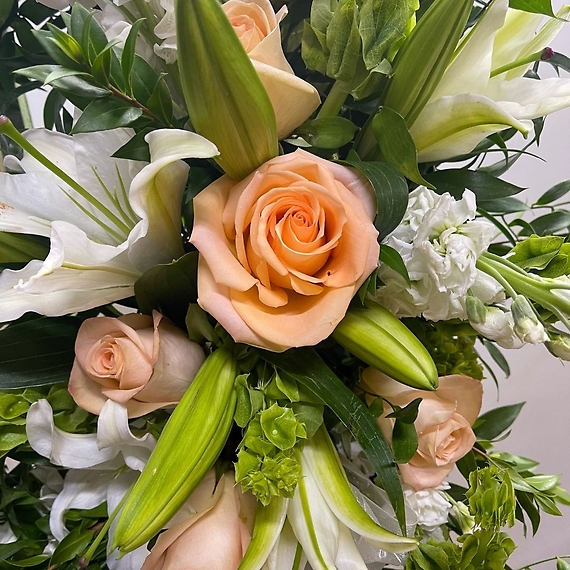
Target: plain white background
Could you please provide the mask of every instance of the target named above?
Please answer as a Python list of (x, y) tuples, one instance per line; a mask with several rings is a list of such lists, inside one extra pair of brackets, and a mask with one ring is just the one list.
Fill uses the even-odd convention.
[[(530, 457), (540, 462), (539, 472), (551, 474), (562, 474), (563, 487), (570, 490), (570, 363), (565, 364), (551, 356), (543, 346), (529, 346), (517, 351), (508, 351), (507, 355), (511, 368), (511, 376), (506, 379), (500, 376), (500, 394), (490, 378), (485, 381), (484, 409), (525, 401), (525, 405), (508, 439), (497, 445), (498, 449)], [(545, 128), (537, 154), (546, 159), (545, 163), (530, 157), (522, 157), (503, 178), (529, 189), (523, 194), (530, 204), (550, 187), (563, 180), (570, 179), (570, 108), (547, 118)], [(536, 561), (558, 555), (570, 554), (570, 508), (563, 508), (565, 517), (561, 518), (544, 515), (537, 536), (524, 539), (520, 524), (512, 531), (518, 546), (510, 561), (510, 567), (517, 569)], [(570, 56), (570, 25), (561, 32), (552, 45), (558, 51)], [(31, 100), (31, 109), (35, 125), (42, 125), (41, 99), (34, 96)], [(555, 568), (554, 561), (538, 566), (539, 570)], [(553, 5), (557, 8), (563, 4), (560, 0), (554, 0)]]

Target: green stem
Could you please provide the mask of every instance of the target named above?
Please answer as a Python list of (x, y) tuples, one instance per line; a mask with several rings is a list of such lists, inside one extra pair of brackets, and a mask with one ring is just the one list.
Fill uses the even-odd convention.
[(33, 124), (31, 115), (29, 105), (27, 98), (25, 94), (22, 94), (17, 100), (22, 120), (25, 129), (27, 130), (33, 128)]
[(544, 48), (525, 57), (515, 61), (502, 66), (492, 71), (491, 72), (490, 77), (492, 78), (503, 73), (505, 73), (513, 69), (541, 60), (550, 53), (549, 48)]
[(349, 93), (344, 88), (342, 83), (338, 81), (335, 81), (326, 98), (316, 118), (334, 117), (338, 115)]
[(562, 556), (557, 556), (545, 559), (525, 565), (525, 566), (518, 569), (519, 570), (525, 570), (534, 566), (548, 562), (557, 560), (559, 558), (561, 559), (570, 558), (570, 555), (564, 555)]
[(10, 138), (24, 150), (79, 194), (83, 198), (94, 206), (103, 214), (121, 231), (127, 236), (130, 232), (130, 228), (117, 216), (79, 184), (41, 153), (19, 133), (12, 123), (7, 117), (0, 115), (0, 134), (4, 134)]

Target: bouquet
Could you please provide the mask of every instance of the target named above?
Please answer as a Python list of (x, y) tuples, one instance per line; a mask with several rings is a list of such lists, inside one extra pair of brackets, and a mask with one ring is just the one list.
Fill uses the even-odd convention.
[[(548, 0), (136, 0), (4, 0), (0, 6), (0, 406), (0, 568), (147, 570), (372, 570), (503, 569), (516, 546), (508, 531), (516, 524), (535, 534), (543, 515), (559, 515), (570, 499), (556, 475), (542, 474), (536, 461), (507, 452), (504, 442), (523, 404), (503, 406), (481, 413), (483, 387), (496, 380), (491, 360), (508, 373), (504, 351), (541, 343), (555, 359), (570, 360), (570, 306), (569, 181), (560, 182), (531, 205), (519, 197), (523, 189), (500, 178), (522, 155), (534, 153), (547, 115), (570, 105), (570, 59), (548, 47), (570, 15), (569, 6), (555, 14)], [(45, 90), (44, 128), (32, 128), (26, 94)], [(559, 569), (570, 569), (570, 556), (557, 552), (549, 560)], [(559, 77), (539, 78), (550, 65)]]

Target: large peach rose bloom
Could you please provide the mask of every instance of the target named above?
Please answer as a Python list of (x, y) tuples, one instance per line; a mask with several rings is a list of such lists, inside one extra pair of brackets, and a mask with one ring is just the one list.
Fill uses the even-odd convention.
[[(456, 462), (472, 449), (476, 438), (471, 427), (477, 418), (482, 404), (482, 383), (478, 380), (462, 375), (440, 376), (438, 388), (434, 392), (412, 389), (394, 380), (372, 368), (367, 368), (363, 373), (362, 388), (371, 393), (379, 395), (394, 405), (404, 407), (416, 398), (422, 398), (415, 426), (418, 436), (418, 450), (408, 463), (399, 465), (402, 479), (416, 491), (439, 486), (452, 470)], [(384, 412), (378, 419), (378, 424), (386, 438), (390, 443), (394, 420), (385, 417), (394, 410), (385, 402)]]
[(195, 221), (191, 240), (200, 252), (198, 275), (198, 301), (201, 307), (217, 319), (236, 341), (280, 352), (292, 347), (314, 345), (330, 335), (347, 310), (348, 305), (357, 290), (377, 265), (379, 251), (377, 232), (372, 223), (375, 212), (375, 198), (369, 183), (354, 170), (325, 160), (301, 150), (269, 160), (240, 183), (224, 176), (203, 190), (194, 200)]
[(86, 320), (80, 327), (75, 346), (76, 356), (69, 380), (69, 392), (79, 407), (98, 415), (109, 398), (126, 406), (129, 417), (138, 417), (162, 407), (174, 406), (182, 397), (205, 358), (201, 347), (188, 339), (185, 333), (155, 311), (152, 316), (133, 314), (125, 315), (119, 318), (97, 317)]
[(229, 0), (223, 4), (223, 8), (234, 29), (251, 60), (265, 88), (273, 106), (277, 121), (278, 137), (282, 138), (289, 134), (307, 119), (320, 103), (319, 93), (311, 84), (295, 76), (283, 53), (279, 24), (287, 13), (287, 7), (283, 6), (276, 14), (269, 0)]
[(156, 543), (141, 570), (237, 570), (250, 542), (255, 517), (256, 501), (251, 494), (243, 494), (239, 486), (235, 486), (233, 471), (223, 475), (214, 490), (215, 474), (213, 469), (205, 478), (190, 498), (186, 506), (194, 513), (182, 522), (176, 524), (160, 535)]

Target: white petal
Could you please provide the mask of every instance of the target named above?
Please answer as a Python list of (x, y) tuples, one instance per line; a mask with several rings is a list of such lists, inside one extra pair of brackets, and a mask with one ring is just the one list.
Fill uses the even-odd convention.
[(125, 406), (109, 399), (104, 405), (100, 413), (98, 421), (97, 442), (100, 449), (115, 449), (123, 455), (126, 465), (137, 471), (142, 471), (147, 462), (150, 455), (156, 444), (155, 438), (149, 433), (140, 438), (135, 437), (129, 428), (127, 410)]
[(96, 434), (72, 434), (59, 429), (55, 426), (51, 406), (47, 400), (40, 400), (31, 405), (27, 415), (26, 432), (30, 446), (39, 454), (49, 459), (52, 464), (74, 469), (83, 469), (96, 466), (100, 469), (114, 470), (124, 465), (121, 458), (114, 459), (118, 453), (117, 449), (99, 449)]
[(508, 113), (519, 120), (530, 119), (541, 117), (570, 106), (570, 79), (552, 78), (537, 80), (522, 77), (500, 84), (500, 91), (493, 95), (498, 104)]
[(0, 544), (8, 544), (14, 542), (18, 540), (17, 536), (14, 534), (8, 522), (0, 524)]
[(339, 527), (340, 532), (339, 541), (339, 546), (336, 561), (336, 566), (338, 570), (367, 570), (367, 566), (357, 548), (352, 535), (349, 529), (341, 524)]
[(467, 153), (474, 149), (476, 145), (488, 135), (511, 126), (524, 133), (528, 133), (528, 126), (517, 120), (489, 98), (474, 94), (464, 94), (451, 97), (443, 97), (427, 104), (410, 130), (418, 151), (420, 162), (438, 161)]
[(66, 476), (63, 491), (58, 495), (53, 504), (50, 513), (50, 529), (54, 537), (60, 541), (69, 533), (64, 524), (64, 514), (70, 509), (92, 509), (106, 501), (108, 485), (115, 475), (113, 471), (103, 471), (81, 470), (71, 469)]
[(446, 70), (436, 90), (429, 101), (434, 101), (442, 96), (466, 93), (485, 93), (490, 76), (492, 61), (493, 40), (496, 32), (503, 25), (508, 6), (508, 0), (494, 0), (488, 8), (483, 16), (469, 32), (460, 44), (453, 60)]
[[(287, 568), (292, 568), (298, 546), (298, 542), (289, 523), (286, 521), (282, 529), (277, 543), (272, 550), (261, 570), (281, 570)], [(303, 564), (299, 564), (299, 568), (304, 568)]]
[(188, 173), (188, 166), (181, 160), (187, 158), (207, 158), (219, 154), (217, 148), (206, 139), (194, 133), (173, 129), (152, 131), (146, 138), (149, 143), (152, 160), (132, 181), (129, 196), (132, 208), (142, 220), (133, 233), (129, 240), (131, 244), (131, 260), (142, 272), (159, 263), (168, 263), (184, 254), (180, 235), (180, 219), (182, 195), (185, 187)]

